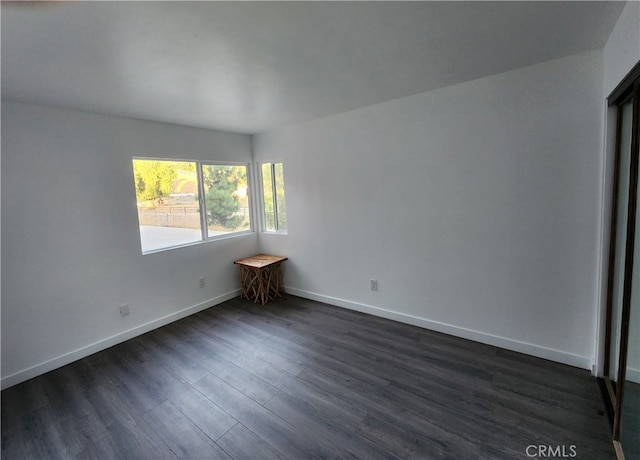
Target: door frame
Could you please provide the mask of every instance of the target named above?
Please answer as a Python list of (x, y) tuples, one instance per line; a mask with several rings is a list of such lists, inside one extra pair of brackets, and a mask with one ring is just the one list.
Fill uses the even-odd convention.
[[(610, 220), (609, 253), (607, 273), (606, 312), (604, 351), (603, 379), (606, 390), (604, 394), (613, 411), (612, 436), (617, 449), (622, 450), (619, 442), (627, 358), (629, 323), (631, 304), (632, 278), (634, 266), (634, 254), (636, 219), (638, 200), (638, 172), (640, 160), (640, 135), (639, 131), (640, 107), (640, 61), (607, 98), (608, 108), (616, 107), (615, 143), (612, 200)], [(620, 346), (618, 358), (618, 371), (616, 376), (610, 376), (613, 305), (613, 290), (615, 270), (617, 216), (619, 212), (627, 212), (627, 228), (624, 252), (623, 296), (620, 329)], [(621, 153), (621, 134), (622, 108), (629, 100), (633, 100), (632, 113), (631, 150), (628, 198), (627, 210), (619, 209), (619, 184)], [(610, 377), (616, 377), (615, 385)]]

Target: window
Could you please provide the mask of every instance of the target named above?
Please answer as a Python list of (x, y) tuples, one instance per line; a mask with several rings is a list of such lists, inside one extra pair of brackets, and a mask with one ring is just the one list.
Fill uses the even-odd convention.
[(216, 164), (193, 161), (181, 161), (133, 158), (133, 171), (137, 205), (142, 254), (186, 245), (239, 233), (251, 232), (250, 204), (248, 189), (247, 166)]
[(206, 164), (202, 166), (207, 227), (209, 237), (250, 230), (250, 222), (249, 201), (247, 179), (247, 166), (230, 166)]
[(287, 228), (286, 209), (285, 200), (283, 163), (263, 163), (261, 167), (263, 202), (263, 230), (271, 232), (284, 232)]

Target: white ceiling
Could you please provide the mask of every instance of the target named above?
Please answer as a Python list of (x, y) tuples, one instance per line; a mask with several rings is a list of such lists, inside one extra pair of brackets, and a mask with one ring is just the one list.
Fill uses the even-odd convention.
[(8, 99), (250, 134), (450, 85), (545, 61), (602, 47), (625, 4), (621, 2), (194, 2), (99, 2), (13, 3), (1, 2), (1, 55), (2, 97)]

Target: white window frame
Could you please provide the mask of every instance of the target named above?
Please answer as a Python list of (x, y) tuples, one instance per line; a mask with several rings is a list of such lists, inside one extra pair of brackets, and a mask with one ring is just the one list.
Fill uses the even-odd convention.
[[(239, 237), (255, 233), (255, 199), (254, 192), (255, 186), (252, 179), (253, 176), (250, 162), (219, 161), (213, 160), (200, 160), (176, 158), (144, 157), (138, 156), (132, 156), (132, 175), (134, 179), (134, 186), (135, 188), (135, 175), (133, 171), (133, 160), (180, 162), (195, 163), (196, 167), (196, 176), (198, 191), (198, 201), (200, 217), (201, 240), (197, 241), (148, 250), (142, 250), (142, 239), (139, 232), (142, 255), (146, 255), (184, 247), (187, 247), (220, 240)], [(247, 192), (249, 211), (249, 229), (237, 231), (233, 231), (226, 234), (209, 236), (208, 231), (206, 202), (204, 190), (203, 166), (244, 166), (247, 177)], [(134, 189), (134, 197), (136, 201), (136, 210), (137, 208), (137, 200)], [(138, 219), (138, 233), (140, 229), (140, 222)]]
[[(261, 232), (269, 234), (277, 234), (286, 235), (288, 232), (288, 220), (286, 229), (278, 229), (278, 222), (277, 199), (275, 175), (275, 164), (282, 164), (284, 176), (284, 162), (281, 160), (272, 160), (270, 161), (262, 161), (256, 163), (257, 175), (259, 179), (259, 184), (257, 184), (258, 193), (260, 201), (260, 212)], [(267, 229), (264, 188), (264, 179), (262, 171), (262, 166), (269, 163), (271, 167), (274, 213), (274, 222), (275, 230)], [(285, 193), (285, 203), (286, 201), (286, 191)]]

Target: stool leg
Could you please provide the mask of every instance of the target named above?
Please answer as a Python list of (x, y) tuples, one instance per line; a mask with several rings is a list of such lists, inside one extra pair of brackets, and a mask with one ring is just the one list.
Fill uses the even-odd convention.
[(243, 266), (241, 265), (239, 266), (240, 270), (241, 292), (241, 296), (240, 294), (241, 299), (244, 298), (248, 299), (247, 278), (247, 269)]

